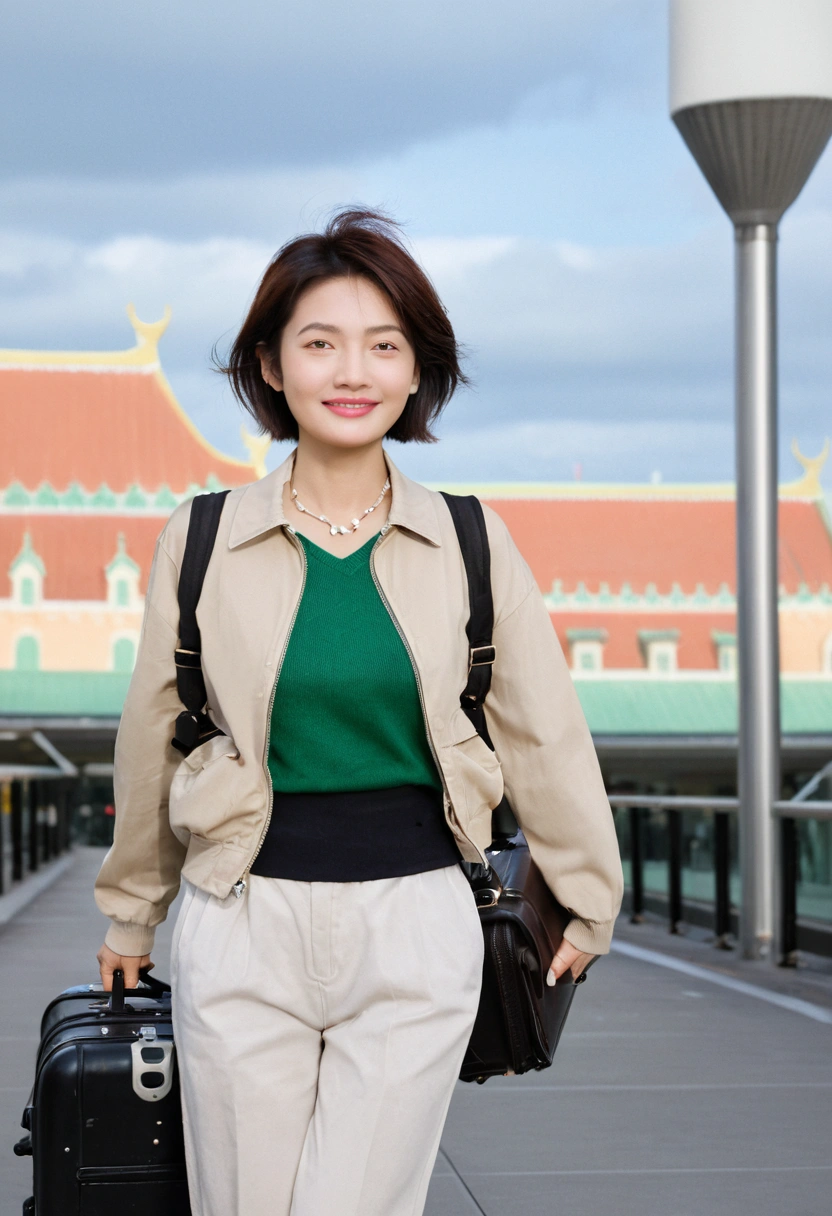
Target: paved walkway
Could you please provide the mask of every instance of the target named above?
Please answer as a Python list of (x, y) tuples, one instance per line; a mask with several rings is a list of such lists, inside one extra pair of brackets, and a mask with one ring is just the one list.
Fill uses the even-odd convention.
[[(820, 1216), (829, 1211), (832, 1186), (832, 1025), (709, 981), (697, 965), (717, 954), (688, 941), (676, 947), (656, 928), (622, 929), (621, 941), (671, 949), (693, 970), (683, 974), (619, 952), (597, 965), (578, 997), (555, 1067), (547, 1072), (475, 1086), (459, 1085), (453, 1102), (425, 1216), (608, 1216)], [(75, 864), (0, 932), (0, 1216), (19, 1216), (22, 1201), (29, 1192), (29, 1161), (15, 1159), (10, 1151), (31, 1083), (39, 1015), (48, 1000), (65, 986), (96, 979), (95, 955), (105, 925), (92, 900), (91, 887), (103, 850), (80, 849)], [(159, 933), (156, 973), (165, 978), (172, 916)], [(823, 1017), (825, 985), (797, 991)], [(791, 980), (780, 972), (770, 990), (784, 994)], [(760, 974), (752, 964), (740, 977), (749, 984)], [(716, 956), (729, 980), (733, 968)]]

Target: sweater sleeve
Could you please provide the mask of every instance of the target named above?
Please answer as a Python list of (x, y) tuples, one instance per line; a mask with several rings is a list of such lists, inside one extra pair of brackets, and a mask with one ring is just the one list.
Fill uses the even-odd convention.
[(168, 799), (172, 776), (182, 757), (170, 746), (176, 716), (182, 708), (177, 695), (174, 651), (178, 643), (178, 569), (164, 546), (165, 532), (158, 540), (149, 577), (143, 622), (136, 660), (116, 738), (114, 768), (115, 824), (114, 841), (102, 864), (95, 883), (95, 899), (100, 910), (112, 920), (104, 942), (117, 953), (135, 957), (149, 953), (153, 945), (155, 926), (163, 920), (178, 891), (186, 848), (172, 832), (168, 815)]

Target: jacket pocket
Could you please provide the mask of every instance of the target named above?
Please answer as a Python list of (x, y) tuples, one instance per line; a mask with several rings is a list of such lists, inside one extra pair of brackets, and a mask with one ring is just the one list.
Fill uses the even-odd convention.
[(187, 844), (191, 835), (195, 834), (210, 838), (215, 831), (228, 823), (235, 804), (235, 786), (239, 795), (241, 753), (228, 735), (217, 735), (207, 741), (183, 758), (172, 778), (169, 797), (169, 813), (171, 828), (181, 842)]
[(442, 758), (451, 802), (464, 827), (480, 815), (489, 814), (499, 804), (504, 792), (503, 774), (498, 757), (481, 738), (465, 713), (458, 708), (449, 726), (449, 741), (442, 749)]

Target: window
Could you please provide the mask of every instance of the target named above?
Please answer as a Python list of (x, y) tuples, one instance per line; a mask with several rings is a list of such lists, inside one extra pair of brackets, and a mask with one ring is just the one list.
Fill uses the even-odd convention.
[(737, 655), (736, 634), (715, 630), (711, 634), (716, 650), (717, 667), (719, 671), (728, 674), (735, 674), (737, 670)]
[(126, 637), (122, 637), (115, 640), (113, 648), (113, 671), (127, 673), (132, 672), (135, 662), (136, 647), (132, 639)]
[(576, 670), (587, 671), (594, 671), (601, 670), (603, 666), (603, 657), (602, 646), (600, 642), (586, 641), (575, 643), (572, 649), (572, 655), (573, 665)]
[(569, 628), (566, 632), (570, 649), (572, 670), (577, 673), (599, 671), (603, 669), (603, 650), (607, 637), (606, 630), (599, 628)]
[(669, 675), (675, 673), (678, 668), (678, 652), (679, 630), (670, 629), (668, 630), (640, 630), (638, 635), (647, 670), (653, 673), (661, 675)]
[(9, 571), (12, 587), (12, 597), (19, 606), (33, 607), (39, 604), (43, 597), (43, 585), (45, 573), (45, 567), (42, 560), (32, 547), (30, 532), (24, 532), (22, 547), (11, 564)]
[(117, 540), (117, 552), (105, 569), (107, 584), (107, 600), (111, 607), (125, 609), (135, 609), (142, 605), (139, 590), (139, 578), (140, 570), (138, 564), (127, 553), (125, 535), (119, 532)]
[(40, 666), (40, 648), (38, 639), (32, 635), (24, 635), (18, 638), (15, 648), (15, 669), (23, 671), (37, 671)]

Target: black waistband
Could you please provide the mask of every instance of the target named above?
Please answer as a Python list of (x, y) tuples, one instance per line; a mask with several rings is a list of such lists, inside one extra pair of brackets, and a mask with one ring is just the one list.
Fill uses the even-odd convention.
[(274, 794), (274, 806), (266, 837), (250, 872), (255, 875), (311, 881), (360, 881), (405, 875), (448, 866), (460, 861), (459, 851), (444, 816), (442, 794), (429, 786), (407, 785), (386, 789), (329, 793)]

